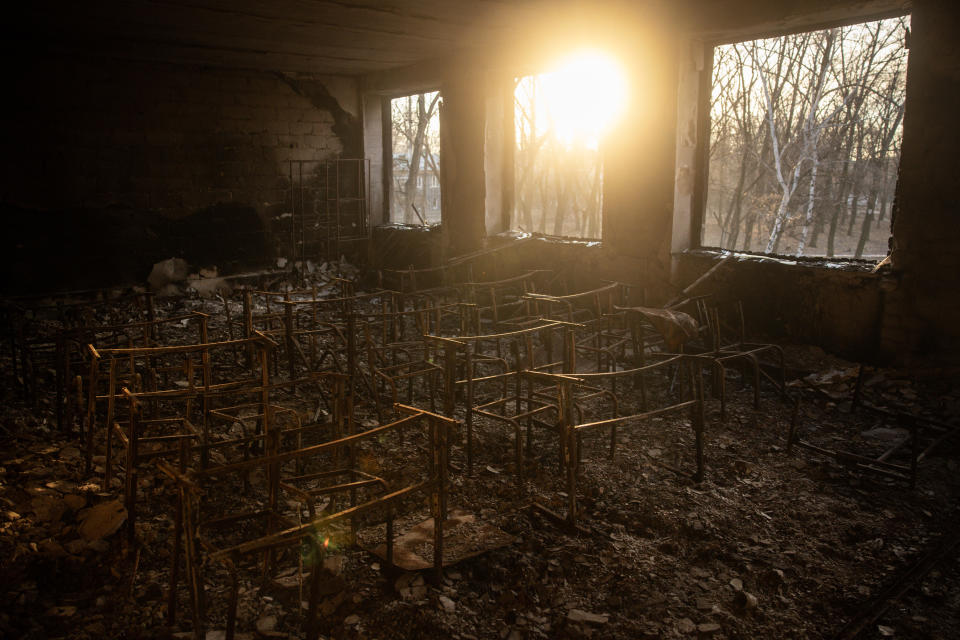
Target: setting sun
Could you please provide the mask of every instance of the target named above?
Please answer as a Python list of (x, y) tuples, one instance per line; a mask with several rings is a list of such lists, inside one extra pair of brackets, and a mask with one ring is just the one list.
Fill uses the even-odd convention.
[(582, 144), (596, 150), (600, 139), (621, 114), (625, 106), (627, 89), (625, 75), (619, 64), (608, 55), (597, 51), (583, 51), (567, 58), (552, 70), (537, 76), (540, 94), (536, 103), (539, 118), (544, 128), (552, 128), (555, 136), (566, 144)]

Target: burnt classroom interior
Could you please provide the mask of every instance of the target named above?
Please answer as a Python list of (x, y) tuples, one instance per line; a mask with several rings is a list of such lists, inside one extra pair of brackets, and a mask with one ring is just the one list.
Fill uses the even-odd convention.
[(325, 1), (106, 0), (95, 4), (44, 2), (11, 8), (4, 40), (6, 75), (0, 314), (3, 405), (0, 426), (0, 636), (31, 638), (840, 638), (950, 638), (960, 622), (960, 535), (957, 493), (960, 357), (960, 269), (957, 147), (960, 142), (960, 9), (947, 0)]

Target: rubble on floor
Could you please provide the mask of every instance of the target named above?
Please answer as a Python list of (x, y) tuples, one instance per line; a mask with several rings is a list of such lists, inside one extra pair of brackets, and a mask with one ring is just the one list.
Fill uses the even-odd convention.
[[(915, 488), (851, 469), (815, 454), (786, 451), (791, 408), (766, 395), (756, 411), (732, 373), (729, 391), (735, 399), (722, 422), (716, 400), (708, 402), (708, 474), (701, 484), (675, 476), (650, 461), (682, 455), (690, 442), (670, 430), (670, 417), (625, 433), (615, 459), (605, 457), (601, 440), (586, 440), (580, 529), (570, 531), (529, 505), (535, 502), (560, 510), (565, 494), (554, 455), (535, 455), (525, 464), (530, 493), (518, 498), (511, 475), (495, 462), (478, 464), (472, 476), (451, 475), (455, 503), (504, 536), (482, 554), (462, 559), (433, 584), (423, 573), (389, 571), (381, 558), (358, 547), (335, 550), (326, 563), (319, 618), (323, 636), (334, 638), (688, 638), (829, 638), (958, 524), (958, 441), (948, 440), (924, 462)], [(139, 477), (139, 491), (149, 499), (138, 522), (137, 545), (128, 547), (119, 533), (127, 515), (115, 491), (101, 491), (104, 458), (97, 456), (89, 474), (75, 438), (56, 430), (51, 405), (41, 402), (38, 411), (24, 404), (14, 384), (6, 384), (0, 419), (0, 592), (0, 636), (30, 638), (192, 638), (187, 622), (167, 627), (166, 606), (170, 551), (166, 479), (150, 468)], [(855, 433), (866, 440), (886, 437), (871, 417), (848, 409), (859, 367), (805, 346), (785, 345), (794, 389), (815, 387), (800, 405), (804, 424), (826, 435)], [(894, 603), (861, 637), (951, 638), (960, 619), (960, 558), (953, 552)], [(238, 638), (294, 638), (302, 636), (304, 575), (293, 573), (264, 582), (245, 574), (240, 584)], [(873, 368), (864, 379), (862, 392), (876, 403), (908, 408), (919, 415), (956, 417), (960, 406), (957, 372), (917, 373)], [(169, 315), (192, 309), (211, 314), (221, 323), (224, 304), (239, 318), (239, 301), (172, 297), (158, 302)], [(478, 438), (478, 460), (497, 461), (505, 442), (490, 434)], [(329, 283), (344, 264), (313, 265), (314, 284)], [(214, 609), (207, 639), (223, 637), (222, 610)], [(377, 424), (372, 406), (357, 406), (358, 419)], [(217, 601), (226, 592), (212, 585), (207, 597)]]

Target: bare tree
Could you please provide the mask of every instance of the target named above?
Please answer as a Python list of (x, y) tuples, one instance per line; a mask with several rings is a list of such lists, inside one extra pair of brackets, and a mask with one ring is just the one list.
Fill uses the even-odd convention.
[(428, 182), (423, 174), (431, 175), (439, 182), (439, 166), (432, 148), (439, 148), (438, 109), (440, 92), (417, 94), (394, 99), (391, 104), (394, 165), (393, 176), (394, 180), (392, 205), (395, 217), (397, 209), (402, 211), (401, 222), (408, 224), (428, 222), (427, 217), (428, 204), (427, 197)]
[(550, 110), (542, 102), (543, 98), (538, 75), (516, 79), (515, 90), (515, 119), (517, 148), (515, 155), (515, 189), (517, 205), (512, 226), (521, 230), (560, 236), (599, 237), (602, 181), (602, 165), (599, 151), (586, 145), (583, 141), (565, 141), (560, 139), (548, 116)]
[[(870, 227), (885, 216), (899, 155), (899, 141), (905, 85), (906, 51), (901, 44), (910, 19), (905, 17), (716, 47), (714, 55), (713, 91), (711, 96), (710, 177), (703, 232), (704, 244), (749, 250), (757, 234), (763, 238), (763, 250), (768, 253), (788, 252), (801, 255), (818, 250), (821, 233), (827, 233), (825, 255), (862, 255), (884, 251), (885, 246), (871, 240)], [(858, 234), (854, 232), (854, 222), (861, 221)]]

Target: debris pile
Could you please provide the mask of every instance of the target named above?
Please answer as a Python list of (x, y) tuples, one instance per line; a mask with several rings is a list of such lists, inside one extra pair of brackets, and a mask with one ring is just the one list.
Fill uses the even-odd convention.
[[(918, 464), (914, 487), (831, 456), (791, 448), (791, 430), (824, 448), (864, 446), (864, 455), (908, 436), (889, 414), (912, 416), (926, 424), (950, 424), (960, 405), (955, 373), (871, 369), (785, 344), (793, 378), (785, 388), (798, 403), (784, 402), (766, 380), (757, 404), (748, 366), (724, 368), (724, 407), (705, 367), (706, 472), (700, 482), (670, 470), (693, 464), (695, 435), (685, 414), (658, 414), (620, 429), (612, 457), (609, 430), (585, 431), (577, 444), (576, 525), (564, 511), (571, 502), (560, 444), (548, 418), (517, 432), (477, 417), (468, 436), (464, 409), (468, 395), (478, 405), (507, 397), (499, 385), (444, 387), (456, 368), (443, 366), (455, 349), (419, 353), (412, 343), (390, 352), (400, 333), (468, 326), (489, 327), (535, 303), (545, 308), (563, 297), (476, 294), (477, 317), (461, 316), (440, 288), (406, 309), (381, 292), (360, 287), (358, 270), (343, 262), (291, 264), (211, 297), (176, 295), (155, 300), (155, 318), (182, 318), (161, 326), (144, 319), (135, 305), (109, 319), (105, 310), (88, 315), (89, 324), (135, 326), (125, 346), (104, 346), (102, 356), (155, 348), (150, 328), (160, 326), (165, 344), (185, 351), (195, 347), (201, 325), (211, 343), (259, 339), (254, 353), (204, 347), (168, 370), (127, 381), (150, 421), (150, 386), (166, 380), (168, 393), (203, 399), (202, 370), (252, 372), (271, 381), (289, 471), (297, 467), (292, 452), (333, 439), (307, 430), (314, 423), (330, 428), (349, 410), (358, 435), (384, 427), (396, 405), (409, 401), (441, 413), (451, 403), (461, 424), (450, 436), (449, 495), (422, 494), (404, 506), (380, 504), (353, 531), (346, 519), (311, 545), (292, 546), (265, 576), (258, 556), (237, 571), (236, 638), (302, 638), (315, 584), (317, 630), (323, 638), (493, 638), (822, 637), (888, 602), (869, 631), (892, 637), (950, 637), (949, 618), (933, 613), (942, 607), (955, 611), (960, 576), (946, 553), (895, 599), (885, 595), (956, 526), (957, 441), (944, 437)], [(178, 520), (188, 484), (205, 476), (150, 463), (139, 464), (133, 483), (137, 511), (128, 510), (121, 444), (111, 466), (114, 481), (105, 489), (104, 430), (96, 431), (88, 466), (85, 448), (86, 409), (56, 415), (77, 394), (74, 386), (58, 402), (50, 391), (66, 377), (34, 355), (4, 389), (0, 458), (0, 545), (4, 599), (16, 605), (0, 611), (0, 634), (10, 637), (195, 637), (187, 563), (178, 563), (181, 587), (169, 594)], [(282, 480), (304, 492), (318, 489), (309, 503), (287, 490), (274, 506), (279, 523), (267, 535), (299, 526), (349, 505), (349, 490), (374, 486), (377, 478), (396, 488), (425, 477), (411, 462), (435, 443), (408, 430), (399, 441), (371, 437), (367, 448), (354, 441), (355, 468), (344, 497), (326, 493), (308, 468)], [(269, 456), (261, 409), (241, 406), (207, 441), (211, 469)], [(231, 583), (228, 568), (208, 558), (202, 564), (206, 598), (205, 638), (227, 637)], [(207, 506), (229, 511), (249, 496), (269, 499), (269, 470), (252, 464), (238, 472), (236, 485), (210, 483), (202, 494)], [(621, 382), (616, 391), (621, 416), (639, 415), (645, 403), (689, 388), (678, 373)], [(330, 381), (353, 371), (353, 385), (316, 392), (299, 379), (324, 366)], [(177, 277), (159, 286), (219, 280), (213, 269), (195, 274), (172, 263), (157, 271)], [(347, 299), (361, 322), (352, 354), (342, 310)], [(524, 357), (540, 363), (549, 352), (538, 324)], [(491, 369), (519, 361), (505, 342), (502, 355), (482, 362)], [(251, 525), (235, 525), (228, 534), (247, 541), (263, 534)], [(435, 537), (437, 500), (448, 501), (439, 539)], [(122, 435), (128, 405), (116, 400), (114, 416)], [(444, 571), (432, 571), (437, 541), (443, 545)], [(142, 450), (152, 456), (171, 440), (167, 434)], [(94, 393), (95, 411), (106, 411), (104, 386)], [(51, 320), (49, 336), (69, 327)], [(703, 337), (686, 331), (685, 348)], [(135, 515), (135, 538), (123, 535)], [(606, 345), (600, 354), (631, 347)], [(623, 357), (618, 370), (635, 365)]]

